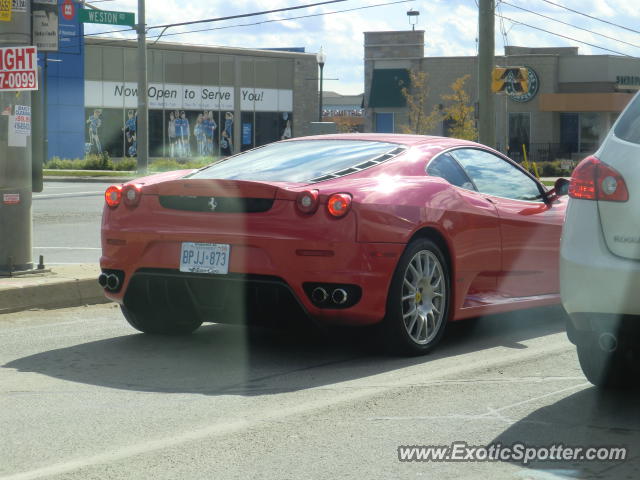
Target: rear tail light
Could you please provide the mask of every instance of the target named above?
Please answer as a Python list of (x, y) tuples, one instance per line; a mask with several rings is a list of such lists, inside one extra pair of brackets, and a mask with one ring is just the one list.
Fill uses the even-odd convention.
[(105, 200), (107, 205), (112, 208), (116, 208), (121, 203), (122, 199), (122, 185), (113, 185), (108, 187), (105, 193)]
[(604, 163), (594, 156), (590, 156), (581, 161), (573, 171), (571, 181), (569, 188), (569, 196), (576, 199), (619, 202), (626, 202), (629, 198), (627, 186), (621, 174), (612, 167)]
[(303, 213), (313, 213), (317, 210), (319, 202), (318, 190), (311, 190), (302, 192), (297, 196), (296, 203), (299, 210)]
[(352, 199), (351, 195), (342, 193), (338, 193), (330, 196), (327, 203), (327, 208), (329, 212), (332, 216), (337, 218), (342, 217), (347, 214), (350, 209)]
[(128, 184), (123, 188), (122, 193), (124, 204), (130, 207), (137, 206), (140, 202), (142, 194), (142, 190), (140, 185), (136, 184)]

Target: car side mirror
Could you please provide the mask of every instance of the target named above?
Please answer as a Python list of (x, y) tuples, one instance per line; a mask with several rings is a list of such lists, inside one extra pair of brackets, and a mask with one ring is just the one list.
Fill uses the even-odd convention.
[(565, 178), (559, 178), (555, 181), (554, 186), (554, 191), (557, 196), (563, 196), (568, 194), (569, 190), (570, 181)]

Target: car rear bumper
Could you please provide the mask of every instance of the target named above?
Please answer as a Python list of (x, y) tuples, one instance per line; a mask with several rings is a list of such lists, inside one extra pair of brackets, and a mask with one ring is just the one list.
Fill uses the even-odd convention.
[[(229, 238), (212, 240), (231, 244), (231, 260), (227, 276), (179, 272), (180, 241), (167, 236), (138, 233), (126, 235), (120, 230), (112, 235), (103, 230), (103, 255), (100, 261), (102, 270), (122, 272), (122, 285), (117, 291), (105, 292), (108, 298), (126, 305), (151, 306), (155, 308), (159, 305), (187, 312), (192, 308), (206, 321), (225, 323), (256, 314), (271, 313), (292, 315), (302, 312), (316, 321), (348, 325), (362, 325), (376, 323), (384, 319), (388, 287), (398, 260), (404, 249), (404, 244), (386, 244), (347, 242), (305, 242), (305, 250), (300, 249), (301, 242), (295, 239), (247, 238), (240, 242)], [(320, 307), (311, 300), (309, 283), (353, 286), (353, 291), (359, 291), (357, 302), (347, 308), (329, 303)], [(127, 242), (123, 245), (110, 245), (104, 240), (115, 236)]]
[(596, 202), (571, 199), (567, 213), (567, 219), (563, 229), (560, 256), (560, 277), (562, 304), (569, 314), (577, 318), (576, 314), (593, 313), (624, 315), (640, 315), (640, 261), (625, 259), (612, 254), (607, 247), (604, 239)]

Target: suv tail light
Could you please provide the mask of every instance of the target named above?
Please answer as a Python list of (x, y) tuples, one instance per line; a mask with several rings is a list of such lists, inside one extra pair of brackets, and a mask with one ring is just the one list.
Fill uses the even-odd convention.
[(626, 202), (629, 198), (627, 186), (621, 174), (612, 167), (604, 163), (594, 156), (589, 156), (580, 162), (573, 172), (569, 189), (569, 196), (576, 199), (619, 202)]
[(338, 218), (342, 217), (347, 214), (350, 208), (352, 199), (351, 195), (343, 193), (332, 194), (328, 199), (327, 208), (330, 214), (334, 217)]
[(121, 204), (122, 198), (122, 185), (112, 185), (106, 189), (105, 194), (105, 200), (107, 205), (111, 208), (115, 208)]

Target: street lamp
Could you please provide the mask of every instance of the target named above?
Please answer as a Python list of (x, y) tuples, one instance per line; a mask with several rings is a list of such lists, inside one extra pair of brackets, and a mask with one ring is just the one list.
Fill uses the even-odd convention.
[(319, 105), (318, 122), (322, 122), (323, 98), (323, 69), (326, 59), (326, 55), (321, 47), (319, 52), (318, 52), (316, 57), (320, 70), (320, 78), (319, 101)]
[(407, 11), (407, 15), (409, 18), (410, 25), (412, 25), (412, 30), (415, 30), (415, 24), (416, 26), (418, 20), (418, 16), (420, 15), (419, 11), (418, 11), (411, 9)]

